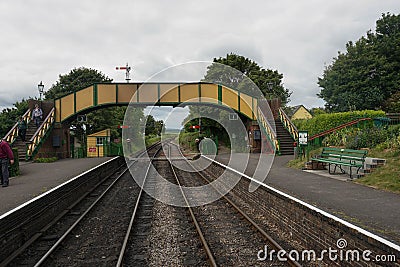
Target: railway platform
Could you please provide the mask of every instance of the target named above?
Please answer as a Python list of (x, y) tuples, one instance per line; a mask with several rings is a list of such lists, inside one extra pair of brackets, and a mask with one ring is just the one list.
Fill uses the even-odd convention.
[[(385, 238), (397, 244), (400, 244), (400, 194), (397, 194), (376, 189), (349, 181), (337, 175), (331, 175), (312, 173), (292, 168), (286, 167), (287, 162), (293, 158), (293, 155), (275, 157), (270, 171), (264, 182), (264, 183), (333, 215)], [(252, 177), (258, 162), (258, 154), (250, 154), (250, 159), (245, 172), (248, 176)], [(216, 160), (224, 164), (229, 160), (229, 155), (225, 154), (221, 154), (217, 156)], [(229, 165), (234, 168), (234, 162)]]
[[(344, 180), (336, 179), (286, 167), (286, 163), (294, 156), (281, 156), (275, 158), (271, 169), (264, 183), (338, 217), (385, 238), (400, 245), (400, 195), (375, 189)], [(110, 159), (106, 157), (103, 158), (64, 159), (53, 163), (24, 163), (20, 164), (21, 175), (17, 177), (12, 177), (10, 181), (10, 187), (0, 188), (0, 216), (26, 202), (84, 172)], [(254, 173), (258, 160), (258, 154), (251, 154), (249, 163), (245, 172), (249, 177)], [(221, 154), (215, 159), (222, 163), (226, 163), (228, 155)]]
[(21, 174), (19, 176), (10, 178), (10, 185), (4, 188), (0, 187), (0, 216), (24, 203), (57, 186), (82, 173), (110, 159), (110, 157), (101, 157), (97, 158), (64, 159), (51, 163), (20, 162), (20, 170)]

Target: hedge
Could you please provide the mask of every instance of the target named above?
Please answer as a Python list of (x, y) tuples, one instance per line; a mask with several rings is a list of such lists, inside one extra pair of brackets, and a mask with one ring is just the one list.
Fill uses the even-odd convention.
[[(319, 133), (341, 125), (342, 124), (358, 119), (363, 118), (370, 118), (372, 119), (385, 116), (385, 111), (365, 110), (363, 111), (356, 111), (336, 113), (332, 113), (320, 114), (310, 119), (306, 120), (294, 120), (293, 122), (296, 126), (298, 130), (308, 131), (309, 136)], [(373, 122), (372, 120), (366, 123), (370, 126), (372, 126)]]

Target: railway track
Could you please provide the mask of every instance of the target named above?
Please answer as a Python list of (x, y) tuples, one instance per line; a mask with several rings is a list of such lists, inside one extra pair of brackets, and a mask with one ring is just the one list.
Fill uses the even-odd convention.
[[(159, 146), (150, 148), (147, 152), (149, 158), (142, 160), (139, 156), (131, 161), (130, 173), (139, 178), (134, 180), (126, 169), (121, 170), (99, 183), (96, 188), (71, 206), (65, 213), (60, 215), (41, 231), (39, 236), (28, 245), (23, 246), (18, 254), (8, 260), (8, 266), (90, 266), (94, 265), (109, 266), (245, 266), (261, 265), (256, 255), (266, 244), (271, 249), (281, 250), (280, 245), (264, 231), (265, 225), (261, 226), (252, 219), (246, 206), (240, 206), (234, 203), (242, 201), (231, 197), (224, 197), (212, 203), (196, 207), (189, 207), (194, 198), (207, 198), (209, 193), (201, 190), (189, 195), (183, 189), (179, 195), (171, 191), (165, 182), (160, 182), (160, 177), (183, 187), (198, 187), (209, 183), (216, 178), (211, 175), (219, 171), (196, 171), (193, 165), (183, 156), (178, 148), (172, 144), (164, 144), (164, 150)], [(186, 207), (171, 206), (157, 200), (151, 196), (162, 196), (167, 198), (185, 200)], [(275, 257), (266, 262), (262, 262), (262, 266), (300, 266), (297, 262), (279, 262)], [(212, 194), (219, 194), (218, 189)]]
[[(7, 259), (0, 264), (10, 266), (76, 266), (101, 264), (102, 265), (115, 265), (121, 252), (121, 245), (125, 236), (123, 229), (125, 229), (131, 219), (131, 212), (140, 194), (141, 188), (134, 182), (126, 167), (105, 178), (91, 190), (81, 197), (64, 212), (58, 216), (44, 228), (33, 238)], [(148, 165), (148, 161), (139, 162), (139, 160), (132, 163), (134, 170), (140, 175)], [(147, 153), (150, 157), (154, 157), (160, 150), (161, 145), (149, 147)]]
[[(257, 258), (257, 251), (267, 245), (271, 249), (280, 250), (284, 249), (254, 221), (247, 214), (247, 213), (227, 197), (223, 196), (222, 198), (208, 205), (192, 208), (188, 207), (192, 220), (195, 226), (204, 249), (206, 251), (210, 265), (215, 266), (235, 265), (242, 266), (251, 266), (260, 264)], [(201, 186), (211, 183), (212, 180), (207, 178), (207, 175), (202, 172), (195, 171), (195, 167), (188, 161), (179, 161), (186, 166), (181, 169), (187, 169), (192, 168), (194, 172), (181, 171), (168, 162), (174, 178), (179, 185), (188, 187)], [(277, 266), (302, 266), (289, 258), (287, 262), (279, 262), (276, 256), (264, 265)], [(173, 145), (169, 145), (169, 158), (183, 157), (177, 146)], [(184, 195), (187, 204), (189, 207), (189, 202)]]

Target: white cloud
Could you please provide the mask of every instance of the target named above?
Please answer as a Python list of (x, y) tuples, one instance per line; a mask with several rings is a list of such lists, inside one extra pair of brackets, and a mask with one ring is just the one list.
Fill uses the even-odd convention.
[(226, 0), (186, 1), (177, 0), (169, 1), (91, 1), (87, 0), (55, 1), (46, 0), (30, 1), (15, 0), (0, 2), (0, 99), (0, 107), (7, 107), (24, 97), (37, 96), (37, 84), (42, 79), (47, 88), (58, 80), (58, 75), (68, 73), (72, 68), (83, 66), (98, 69), (116, 81), (124, 81), (124, 73), (115, 71), (115, 66), (125, 65), (128, 61), (133, 67), (133, 80), (143, 80), (169, 66), (190, 61), (207, 61), (234, 52), (253, 59), (265, 68), (275, 69), (284, 75), (284, 85), (293, 91), (292, 104), (303, 104), (308, 107), (324, 105), (316, 96), (319, 91), (317, 80), (322, 74), (325, 64), (330, 64), (339, 50), (344, 51), (346, 42), (358, 39), (374, 26), (383, 13), (389, 12), (398, 14), (400, 10), (398, 0), (381, 0), (329, 1), (313, 0), (297, 1), (293, 0), (271, 1), (230, 1)]

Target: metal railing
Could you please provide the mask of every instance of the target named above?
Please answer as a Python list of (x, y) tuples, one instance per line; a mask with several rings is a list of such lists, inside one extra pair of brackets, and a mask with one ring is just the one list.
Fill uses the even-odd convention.
[(30, 159), (36, 154), (42, 143), (44, 138), (53, 125), (54, 124), (55, 114), (55, 108), (53, 108), (49, 113), (40, 126), (29, 141), (27, 145), (27, 149), (26, 158), (28, 160)]
[(289, 132), (293, 139), (296, 141), (298, 140), (298, 131), (296, 127), (287, 115), (282, 108), (279, 108), (279, 117), (284, 126)]
[[(3, 138), (5, 140), (10, 144), (13, 144), (18, 136), (18, 122), (17, 122)], [(31, 111), (29, 108), (22, 116), (23, 119), (26, 123), (28, 125), (31, 119)]]
[(257, 110), (258, 115), (257, 117), (259, 121), (259, 122), (262, 127), (264, 131), (267, 136), (267, 138), (271, 144), (274, 150), (274, 154), (279, 153), (280, 150), (279, 141), (278, 141), (276, 132), (270, 124), (260, 108), (259, 106)]

